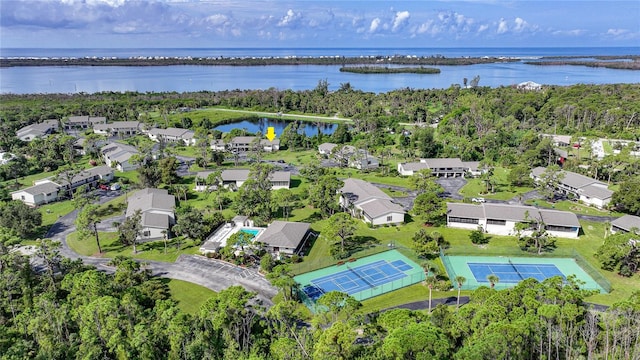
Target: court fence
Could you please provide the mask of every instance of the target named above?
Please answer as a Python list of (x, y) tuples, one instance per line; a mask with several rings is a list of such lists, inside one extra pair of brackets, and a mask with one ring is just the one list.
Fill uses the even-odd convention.
[[(413, 271), (406, 273), (408, 275), (399, 279), (379, 285), (351, 294), (352, 297), (359, 301), (365, 300), (377, 296), (419, 283), (425, 280), (425, 273), (420, 269), (414, 269)], [(317, 306), (313, 300), (307, 296), (307, 295), (302, 289), (298, 289), (298, 295), (300, 300), (310, 309), (315, 312)]]
[[(533, 258), (537, 257), (542, 258), (573, 258), (580, 267), (603, 289), (608, 293), (612, 290), (611, 283), (579, 253), (574, 249), (556, 249), (556, 251), (549, 253), (537, 254), (520, 251), (520, 252), (505, 253), (501, 252), (498, 256), (508, 256), (512, 258), (522, 257)], [(447, 256), (471, 256), (467, 253), (459, 253), (458, 251), (449, 249), (445, 250), (440, 248), (440, 258), (448, 274), (454, 289), (458, 289), (458, 284), (454, 281), (458, 274)], [(513, 284), (498, 283), (494, 284), (494, 289), (504, 289), (512, 287)], [(462, 290), (472, 290), (477, 286), (472, 284), (462, 284)]]
[[(306, 259), (302, 262), (291, 265), (291, 272), (293, 275), (297, 275), (336, 265), (340, 261), (330, 256), (320, 257), (311, 260)], [(353, 258), (358, 259), (392, 250), (397, 250), (410, 259), (420, 265), (425, 260), (419, 259), (415, 252), (409, 249), (402, 247), (379, 245), (375, 245), (365, 249), (354, 253), (348, 258)]]

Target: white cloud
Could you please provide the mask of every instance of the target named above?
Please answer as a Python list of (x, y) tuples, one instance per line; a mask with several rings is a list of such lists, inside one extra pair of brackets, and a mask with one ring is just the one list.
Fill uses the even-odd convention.
[(400, 11), (398, 12), (397, 12), (393, 21), (392, 31), (396, 31), (400, 29), (400, 28), (404, 26), (410, 17), (410, 13), (407, 11)]
[(213, 26), (217, 26), (224, 25), (229, 20), (227, 16), (222, 14), (215, 14), (207, 17), (205, 20), (209, 25)]
[(559, 30), (550, 32), (554, 35), (565, 36), (579, 36), (583, 35), (587, 33), (587, 31), (583, 29), (573, 29), (571, 30)]
[(369, 28), (369, 32), (373, 33), (374, 32), (378, 29), (379, 26), (381, 21), (379, 18), (376, 18), (372, 20)]
[(481, 25), (480, 25), (477, 31), (479, 33), (481, 33), (485, 31), (489, 28), (489, 26), (485, 24)]
[(500, 34), (506, 33), (508, 31), (508, 27), (507, 22), (505, 19), (501, 18), (498, 25), (497, 33)]
[(295, 12), (294, 10), (290, 9), (289, 9), (284, 17), (282, 17), (278, 24), (279, 27), (283, 27), (287, 26), (288, 27), (295, 26), (301, 18), (302, 16), (300, 12)]
[(523, 31), (525, 29), (529, 26), (527, 22), (523, 19), (519, 17), (518, 17), (514, 20), (515, 24), (514, 31), (519, 32)]
[(608, 35), (618, 36), (626, 34), (629, 32), (627, 29), (607, 29), (609, 30), (605, 33)]

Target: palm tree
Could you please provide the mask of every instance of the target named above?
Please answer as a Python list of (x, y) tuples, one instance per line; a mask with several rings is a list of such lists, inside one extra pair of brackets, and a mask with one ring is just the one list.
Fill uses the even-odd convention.
[(491, 289), (494, 289), (495, 285), (499, 282), (499, 278), (498, 276), (494, 274), (491, 274), (487, 276), (487, 280), (491, 283), (490, 284)]
[(462, 276), (457, 276), (456, 275), (455, 280), (458, 286), (457, 303), (457, 307), (455, 308), (459, 308), (460, 302), (460, 296), (461, 288), (466, 281), (466, 278)]
[(429, 290), (429, 304), (428, 311), (430, 315), (432, 308), (432, 290), (434, 285), (436, 284), (437, 280), (435, 276), (430, 276), (425, 279), (425, 282)]

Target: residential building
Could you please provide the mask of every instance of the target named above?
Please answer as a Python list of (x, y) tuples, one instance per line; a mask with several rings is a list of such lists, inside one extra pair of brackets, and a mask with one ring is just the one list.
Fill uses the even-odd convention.
[[(249, 178), (250, 170), (248, 169), (226, 169), (221, 172), (222, 184), (224, 186), (233, 189), (237, 189)], [(290, 186), (290, 181), (291, 173), (288, 171), (274, 171), (269, 175), (269, 179), (272, 185), (272, 190), (282, 189), (284, 188), (288, 189)], [(203, 171), (197, 173), (196, 180), (196, 191), (203, 191), (207, 189), (206, 179), (212, 171)]]
[(57, 184), (49, 181), (23, 189), (17, 191), (11, 192), (12, 199), (21, 201), (30, 206), (37, 206), (56, 201), (58, 197), (59, 187)]
[(318, 152), (326, 158), (330, 157), (334, 148), (335, 148), (339, 145), (332, 143), (323, 143), (318, 146)]
[(117, 122), (93, 125), (93, 129), (94, 133), (99, 134), (110, 136), (117, 136), (124, 137), (128, 136), (135, 135), (141, 132), (141, 123), (138, 121), (119, 121)]
[(210, 146), (213, 151), (223, 152), (226, 151), (227, 148), (225, 143), (224, 140), (221, 139), (211, 140), (211, 144)]
[(106, 124), (106, 117), (76, 116), (69, 116), (66, 122), (64, 122), (64, 130), (81, 129), (86, 129), (91, 128), (95, 125), (100, 124)]
[(374, 226), (392, 224), (399, 224), (404, 222), (405, 210), (399, 205), (393, 202), (393, 199), (375, 186), (365, 181), (358, 179), (349, 178), (344, 181), (344, 186), (339, 190), (340, 194), (340, 206), (354, 217), (360, 218), (365, 222)]
[(633, 229), (636, 234), (640, 235), (640, 217), (632, 215), (625, 215), (616, 219), (611, 222), (611, 234), (620, 233), (625, 233), (629, 232)]
[[(543, 209), (527, 206), (504, 204), (482, 203), (478, 205), (461, 203), (447, 203), (447, 226), (473, 230), (480, 229), (486, 233), (498, 235), (517, 235), (516, 224), (538, 222), (543, 225), (550, 235), (566, 238), (577, 238), (580, 230), (580, 224), (576, 215), (571, 212)], [(522, 234), (530, 234), (532, 230), (524, 230)]]
[(310, 224), (301, 222), (275, 221), (256, 237), (255, 242), (263, 243), (266, 247), (266, 251), (279, 258), (283, 255), (289, 255), (300, 254), (308, 242), (314, 235), (310, 230)]
[(521, 90), (532, 91), (538, 91), (542, 89), (542, 85), (534, 82), (532, 81), (525, 81), (527, 82), (518, 83), (517, 88)]
[(361, 170), (368, 170), (377, 169), (379, 166), (379, 162), (378, 158), (370, 154), (364, 149), (358, 149), (348, 158), (348, 167), (355, 168)]
[(16, 137), (21, 140), (29, 142), (37, 138), (41, 138), (53, 133), (57, 131), (59, 127), (58, 120), (46, 120), (41, 123), (32, 124), (24, 127), (16, 131)]
[(184, 145), (195, 145), (196, 141), (195, 136), (195, 132), (189, 129), (173, 128), (162, 129), (160, 128), (155, 128), (148, 131), (149, 138), (155, 141), (159, 141), (162, 140), (166, 142), (173, 142), (184, 143)]
[(108, 166), (99, 166), (82, 170), (76, 173), (72, 172), (65, 172), (61, 173), (54, 178), (52, 177), (46, 179), (35, 181), (34, 184), (36, 185), (48, 182), (52, 182), (59, 186), (59, 192), (64, 191), (67, 196), (71, 196), (76, 189), (82, 185), (86, 185), (90, 188), (96, 188), (99, 183), (107, 183), (112, 181), (114, 177), (114, 170)]
[[(585, 204), (599, 208), (604, 208), (609, 204), (613, 195), (613, 191), (609, 190), (607, 184), (583, 175), (567, 171), (561, 170), (562, 175), (557, 191), (565, 195), (574, 197), (577, 200)], [(532, 170), (531, 175), (535, 182), (539, 181), (541, 175), (545, 172), (546, 168), (542, 167), (537, 167)]]
[(126, 217), (131, 217), (139, 209), (141, 213), (141, 224), (142, 228), (137, 240), (142, 241), (148, 241), (162, 239), (170, 236), (170, 228), (175, 222), (175, 196), (169, 195), (166, 189), (145, 188), (129, 195), (126, 213)]
[(252, 151), (257, 145), (261, 146), (264, 151), (269, 152), (278, 151), (280, 147), (280, 139), (275, 139), (271, 141), (267, 139), (262, 139), (258, 140), (257, 136), (237, 136), (232, 139), (228, 145), (228, 150), (232, 152), (245, 152)]
[(567, 147), (571, 145), (572, 141), (571, 142), (572, 137), (569, 135), (544, 134), (543, 134), (540, 135), (543, 137), (552, 139), (551, 140), (553, 145), (557, 147)]
[(459, 158), (429, 158), (427, 159), (422, 159), (418, 162), (398, 163), (398, 172), (404, 176), (411, 176), (423, 169), (430, 169), (432, 173), (435, 177), (465, 177), (468, 173), (472, 176), (479, 176), (487, 170), (480, 167), (480, 162), (472, 161), (464, 162)]
[(139, 151), (134, 146), (113, 142), (101, 147), (100, 152), (106, 165), (115, 168), (119, 171), (128, 171), (137, 169), (140, 165), (132, 160), (132, 156), (139, 155)]
[(88, 185), (89, 188), (96, 188), (100, 182), (109, 182), (113, 180), (113, 169), (106, 166), (100, 166), (80, 171), (71, 177), (71, 184), (64, 173), (57, 176), (35, 181), (33, 186), (13, 192), (11, 193), (12, 199), (21, 201), (30, 206), (36, 206), (56, 201), (60, 198), (62, 191), (69, 197), (80, 185)]

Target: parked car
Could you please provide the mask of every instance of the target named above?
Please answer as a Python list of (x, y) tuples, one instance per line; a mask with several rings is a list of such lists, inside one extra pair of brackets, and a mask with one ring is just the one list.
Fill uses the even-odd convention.
[(473, 202), (480, 203), (484, 203), (487, 201), (484, 198), (480, 197), (478, 198), (472, 198), (471, 201)]
[(108, 185), (104, 184), (100, 184), (99, 187), (100, 190), (108, 190), (106, 191), (110, 190), (110, 187)]
[(112, 184), (110, 189), (114, 191), (119, 190), (121, 189), (121, 185), (119, 183), (116, 183)]

